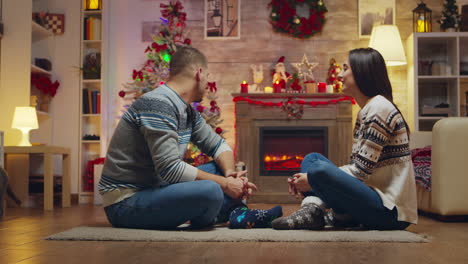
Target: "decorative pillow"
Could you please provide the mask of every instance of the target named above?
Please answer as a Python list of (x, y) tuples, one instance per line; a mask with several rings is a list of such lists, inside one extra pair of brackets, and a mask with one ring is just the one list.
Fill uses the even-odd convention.
[(427, 146), (423, 148), (418, 148), (411, 150), (411, 154), (414, 167), (416, 184), (418, 184), (428, 191), (431, 191), (431, 177), (432, 173), (431, 168), (431, 146)]

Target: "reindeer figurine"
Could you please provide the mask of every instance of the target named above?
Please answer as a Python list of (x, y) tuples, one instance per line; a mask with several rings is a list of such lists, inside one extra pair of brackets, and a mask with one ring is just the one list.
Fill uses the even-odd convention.
[(253, 80), (254, 84), (252, 86), (251, 84), (252, 89), (258, 92), (262, 92), (262, 88), (261, 84), (264, 78), (263, 71), (263, 65), (259, 65), (259, 66), (252, 64), (250, 66), (253, 72)]

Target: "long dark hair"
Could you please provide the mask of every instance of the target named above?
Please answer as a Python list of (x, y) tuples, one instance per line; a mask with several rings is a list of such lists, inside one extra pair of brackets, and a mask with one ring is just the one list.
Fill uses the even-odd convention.
[(353, 73), (354, 79), (360, 91), (367, 97), (373, 97), (377, 95), (381, 95), (391, 102), (401, 115), (407, 130), (409, 139), (410, 130), (408, 125), (401, 112), (393, 101), (392, 87), (389, 78), (385, 62), (382, 55), (377, 50), (370, 48), (357, 48), (359, 49), (354, 49), (349, 52), (349, 62)]

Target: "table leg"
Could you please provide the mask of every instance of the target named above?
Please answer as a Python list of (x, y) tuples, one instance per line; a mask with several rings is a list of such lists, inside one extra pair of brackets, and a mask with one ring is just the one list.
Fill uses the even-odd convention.
[(62, 169), (62, 207), (70, 207), (71, 205), (71, 200), (70, 202), (71, 196), (71, 190), (70, 167), (71, 163), (70, 154), (63, 154)]
[(51, 153), (44, 153), (44, 210), (52, 210), (54, 209), (53, 184), (54, 181), (53, 176), (53, 154)]

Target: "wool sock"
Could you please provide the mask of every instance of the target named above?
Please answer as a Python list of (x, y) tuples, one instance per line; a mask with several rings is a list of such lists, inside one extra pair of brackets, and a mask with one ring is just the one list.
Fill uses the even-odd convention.
[(287, 217), (283, 217), (275, 219), (272, 223), (272, 228), (282, 230), (297, 229), (307, 229), (314, 230), (323, 229), (325, 224), (324, 219), (324, 213), (322, 209), (317, 205), (312, 203), (308, 203), (303, 206), (297, 211), (291, 215)]
[(231, 212), (229, 220), (229, 228), (233, 229), (256, 228), (271, 228), (271, 222), (275, 219), (282, 216), (282, 206), (276, 206), (268, 210), (253, 209), (249, 209), (245, 206), (241, 206), (236, 208)]

